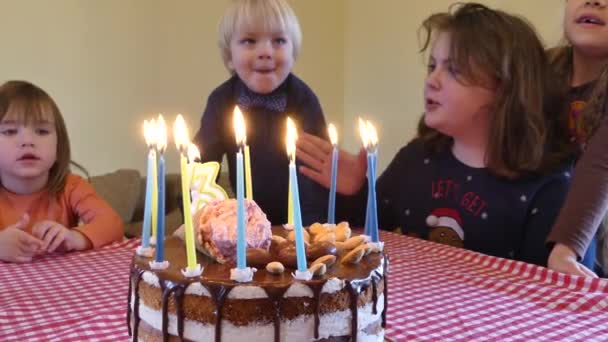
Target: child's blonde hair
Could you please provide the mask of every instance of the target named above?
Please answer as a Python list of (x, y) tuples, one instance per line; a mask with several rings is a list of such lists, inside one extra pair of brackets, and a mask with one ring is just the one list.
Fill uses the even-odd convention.
[(302, 34), (299, 22), (294, 12), (287, 2), (283, 0), (235, 0), (232, 4), (226, 11), (219, 24), (218, 37), (218, 43), (223, 61), (227, 68), (231, 57), (230, 43), (235, 33), (246, 29), (269, 31), (267, 32), (282, 31), (287, 33), (293, 45), (293, 58), (296, 59), (299, 53), (302, 42)]
[[(495, 101), (491, 113), (486, 160), (487, 168), (497, 176), (508, 178), (516, 178), (530, 172), (537, 172), (547, 163), (546, 147), (550, 133), (548, 119), (546, 115), (551, 85), (549, 64), (542, 44), (533, 28), (525, 19), (475, 3), (456, 3), (448, 12), (433, 14), (424, 21), (422, 27), (422, 52), (427, 51), (437, 33), (446, 33), (450, 35), (450, 60), (461, 74), (461, 83), (468, 85), (489, 86), (482, 81), (482, 74), (488, 76), (495, 85), (497, 83)], [(418, 132), (420, 136), (433, 151), (441, 150), (451, 145), (452, 138), (426, 126), (422, 119)]]
[(54, 120), (57, 137), (57, 141), (56, 160), (49, 172), (49, 178), (47, 186), (50, 194), (56, 195), (63, 190), (69, 169), (71, 155), (69, 138), (63, 118), (56, 104), (50, 96), (42, 89), (26, 81), (9, 81), (0, 86), (0, 123), (8, 114), (12, 118), (27, 125), (50, 118)]

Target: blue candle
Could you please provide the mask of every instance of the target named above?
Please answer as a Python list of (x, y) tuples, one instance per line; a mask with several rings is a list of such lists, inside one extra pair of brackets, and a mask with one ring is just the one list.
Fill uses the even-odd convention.
[(364, 231), (365, 235), (371, 236), (372, 224), (372, 195), (373, 173), (373, 157), (372, 153), (368, 152), (367, 155), (367, 168), (368, 188), (365, 223)]
[(164, 234), (165, 226), (165, 162), (164, 155), (162, 150), (160, 149), (158, 159), (158, 210), (156, 245), (156, 256), (155, 261), (159, 263), (164, 262), (164, 242), (165, 232)]
[(372, 153), (368, 153), (368, 161), (371, 155), (371, 162), (370, 167), (371, 169), (369, 183), (369, 189), (370, 197), (371, 201), (369, 206), (370, 208), (370, 234), (372, 242), (379, 242), (377, 211), (377, 206), (376, 189), (375, 185), (376, 181), (376, 156), (374, 152), (370, 152)]
[(156, 156), (155, 149), (150, 149), (148, 156), (147, 173), (146, 189), (145, 198), (145, 204), (143, 222), (142, 245), (145, 248), (149, 247), (150, 235), (150, 231), (152, 212), (152, 204), (153, 178), (154, 171), (156, 167)]
[(338, 158), (338, 148), (334, 145), (332, 153), (332, 157), (331, 180), (329, 197), (328, 220), (328, 224), (335, 224), (335, 208), (336, 190)]
[(299, 192), (296, 171), (295, 164), (292, 159), (289, 165), (289, 173), (292, 186), (292, 190), (294, 213), (294, 225), (296, 241), (296, 247), (297, 265), (298, 271), (303, 272), (307, 272), (305, 249), (303, 235), (303, 231), (300, 207), (299, 196)]
[(243, 154), (240, 148), (236, 155), (237, 170), (236, 174), (237, 180), (237, 268), (242, 269), (246, 268), (246, 243), (245, 224), (244, 201)]

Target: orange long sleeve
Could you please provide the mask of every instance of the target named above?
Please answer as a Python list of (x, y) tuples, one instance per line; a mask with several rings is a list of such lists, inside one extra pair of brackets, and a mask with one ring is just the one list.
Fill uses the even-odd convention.
[(77, 229), (90, 240), (94, 248), (99, 247), (112, 242), (121, 240), (123, 236), (123, 222), (116, 212), (102, 199), (96, 195), (95, 191), (91, 185), (79, 176), (71, 174), (67, 176), (65, 188), (55, 199), (45, 190), (33, 194), (21, 195), (12, 193), (3, 188), (0, 189), (0, 230), (13, 224), (26, 213), (30, 215), (30, 222), (26, 230), (31, 233), (32, 225), (44, 220), (50, 220), (55, 221), (69, 228)]

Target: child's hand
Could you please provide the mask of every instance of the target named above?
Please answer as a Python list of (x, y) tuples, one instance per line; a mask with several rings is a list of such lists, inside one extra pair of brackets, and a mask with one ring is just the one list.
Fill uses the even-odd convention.
[(552, 269), (556, 271), (580, 276), (597, 278), (597, 275), (586, 267), (578, 262), (575, 252), (567, 246), (558, 242), (553, 248), (548, 259), (548, 268)]
[(60, 245), (64, 251), (83, 250), (90, 247), (90, 242), (83, 234), (76, 230), (67, 228), (61, 224), (54, 221), (47, 220), (35, 224), (32, 231), (33, 235), (43, 240), (42, 251), (50, 253), (54, 252)]
[(29, 217), (26, 213), (18, 222), (13, 225), (7, 227), (0, 232), (0, 260), (11, 262), (31, 262), (33, 257), (37, 254), (43, 243), (41, 240), (23, 231), (29, 221)]
[[(297, 140), (297, 156), (300, 161), (306, 165), (299, 167), (300, 172), (325, 187), (329, 188), (331, 180), (332, 154), (333, 146), (327, 141), (313, 135), (304, 132)], [(347, 195), (351, 195), (357, 192), (364, 183), (367, 171), (366, 156), (366, 152), (362, 149), (358, 155), (351, 154), (342, 150), (339, 151), (337, 183), (337, 192)]]

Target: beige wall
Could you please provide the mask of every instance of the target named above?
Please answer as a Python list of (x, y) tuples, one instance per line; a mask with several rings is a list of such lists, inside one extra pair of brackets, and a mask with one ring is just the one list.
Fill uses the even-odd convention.
[[(0, 57), (0, 82), (10, 79), (26, 79), (38, 84), (54, 97), (65, 117), (72, 142), (73, 158), (87, 167), (93, 175), (124, 167), (144, 170), (145, 150), (141, 133), (143, 119), (159, 112), (165, 113), (169, 123), (179, 111), (184, 114), (192, 135), (196, 129), (208, 94), (228, 76), (221, 62), (216, 46), (216, 23), (229, 0), (53, 0), (0, 0), (0, 39), (2, 46)], [(421, 21), (433, 11), (444, 10), (454, 1), (442, 0), (411, 1), (399, 0), (291, 0), (302, 24), (304, 35), (303, 51), (294, 70), (317, 92), (328, 120), (338, 124), (346, 149), (356, 150), (359, 145), (355, 128), (356, 117), (363, 113), (378, 125), (380, 136), (380, 167), (384, 167), (398, 149), (412, 137), (416, 121), (422, 110), (422, 86), (425, 63), (417, 53), (416, 29)], [(490, 0), (482, 2), (524, 14), (533, 22), (549, 44), (553, 44), (561, 34), (562, 2), (553, 0)], [(177, 154), (172, 144), (167, 152), (170, 171), (177, 169)]]
[[(172, 122), (177, 112), (183, 113), (193, 135), (197, 128), (208, 94), (228, 77), (216, 46), (216, 25), (227, 4), (228, 0), (181, 0), (177, 1), (155, 0), (0, 0), (0, 38), (2, 49), (0, 56), (0, 83), (13, 78), (31, 81), (48, 91), (57, 102), (66, 120), (73, 150), (73, 159), (83, 164), (93, 175), (124, 167), (145, 170), (145, 150), (142, 134), (142, 121), (160, 111)], [(296, 72), (316, 90), (329, 119), (341, 121), (343, 109), (343, 70), (342, 66), (343, 40), (343, 1), (308, 0), (295, 2), (294, 7), (299, 14), (304, 33), (303, 53), (296, 64)], [(177, 153), (172, 143), (167, 153), (169, 170), (178, 170)]]

